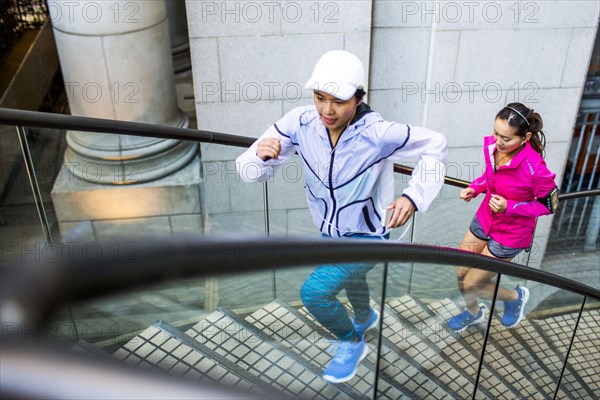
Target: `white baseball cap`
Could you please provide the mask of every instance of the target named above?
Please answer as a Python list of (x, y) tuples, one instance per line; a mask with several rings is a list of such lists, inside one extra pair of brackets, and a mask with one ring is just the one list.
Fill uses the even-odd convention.
[(358, 89), (365, 89), (365, 70), (363, 65), (359, 58), (352, 53), (342, 50), (334, 50), (323, 54), (315, 66), (311, 77), (305, 85), (306, 89), (316, 90), (328, 93), (337, 98), (344, 101), (350, 99)]

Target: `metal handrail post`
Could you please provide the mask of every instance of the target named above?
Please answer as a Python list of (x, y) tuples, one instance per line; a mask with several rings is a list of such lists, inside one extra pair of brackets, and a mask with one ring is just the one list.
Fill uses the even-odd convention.
[(383, 280), (383, 284), (381, 296), (380, 313), (380, 317), (378, 327), (378, 340), (376, 354), (375, 373), (373, 389), (373, 400), (376, 400), (377, 396), (379, 375), (381, 356), (381, 352), (383, 336), (383, 325), (385, 304), (387, 283), (387, 279), (389, 263), (387, 261), (384, 263)]
[(46, 242), (49, 246), (53, 244), (52, 236), (50, 230), (46, 212), (44, 207), (42, 198), (33, 161), (26, 136), (25, 128), (22, 126), (16, 126), (16, 130), (24, 160), (29, 182), (31, 186), (38, 215), (43, 231)]
[(498, 274), (494, 292), (490, 308), (485, 335), (483, 340), (480, 358), (473, 390), (472, 400), (476, 400), (476, 395), (484, 362), (486, 352), (486, 348), (492, 323), (493, 314), (495, 307), (496, 300), (499, 288), (501, 278), (501, 274)]
[(557, 397), (560, 386), (568, 361), (573, 344), (576, 337), (577, 330), (581, 319), (584, 308), (586, 302), (587, 296), (584, 296), (582, 303), (573, 332), (565, 358), (561, 371), (557, 384), (553, 398), (553, 400)]
[[(28, 143), (25, 128), (17, 125), (16, 130), (21, 149), (25, 163), (28, 177), (32, 190), (37, 211), (43, 231), (46, 243), (46, 245), (50, 246), (54, 245), (52, 236), (40, 189), (35, 170), (35, 166), (33, 160)], [(71, 321), (76, 338), (79, 340), (79, 333), (73, 316), (71, 307), (67, 306), (69, 317)]]
[[(263, 194), (264, 216), (264, 225), (265, 235), (268, 237), (270, 234), (270, 225), (269, 212), (268, 189), (267, 182), (264, 182), (263, 187)], [(272, 286), (273, 300), (277, 300), (276, 270), (273, 270), (272, 275)]]

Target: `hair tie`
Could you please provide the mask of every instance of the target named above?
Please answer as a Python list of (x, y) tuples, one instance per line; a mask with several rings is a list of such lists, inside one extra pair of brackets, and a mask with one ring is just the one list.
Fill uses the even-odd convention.
[(530, 125), (527, 119), (517, 110), (511, 107), (507, 106), (504, 107), (507, 108), (518, 114), (519, 116), (523, 118), (523, 119), (526, 123), (529, 128), (530, 126)]

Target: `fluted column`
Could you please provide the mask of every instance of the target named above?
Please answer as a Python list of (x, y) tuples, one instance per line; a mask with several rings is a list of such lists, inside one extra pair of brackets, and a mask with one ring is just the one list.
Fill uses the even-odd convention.
[[(72, 115), (115, 119), (181, 127), (187, 127), (187, 118), (177, 107), (166, 6), (164, 1), (128, 1), (52, 1), (49, 6), (62, 71)], [(134, 183), (154, 180), (168, 175), (181, 168), (194, 158), (198, 148), (194, 143), (152, 138), (71, 131), (67, 135), (68, 148), (65, 154), (65, 163), (75, 176), (96, 183)]]

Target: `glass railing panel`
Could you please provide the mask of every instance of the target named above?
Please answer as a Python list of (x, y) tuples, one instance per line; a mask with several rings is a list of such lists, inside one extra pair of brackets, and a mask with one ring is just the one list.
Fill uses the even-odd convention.
[(216, 305), (210, 303), (215, 297), (213, 291), (215, 290), (210, 279), (200, 278), (166, 282), (141, 290), (130, 291), (124, 294), (110, 296), (94, 301), (69, 304), (59, 310), (53, 320), (44, 331), (44, 335), (54, 343), (60, 343), (74, 346), (81, 341), (89, 343), (109, 353), (118, 348), (158, 320), (164, 320), (176, 326), (184, 326), (198, 322), (209, 313), (206, 309), (214, 309)]
[[(390, 392), (390, 386), (394, 387), (402, 396), (413, 398), (429, 398), (433, 399), (454, 398), (469, 398), (474, 388), (474, 377), (464, 370), (462, 363), (471, 359), (475, 363), (478, 357), (475, 351), (469, 352), (465, 350), (464, 344), (458, 343), (448, 329), (443, 319), (439, 314), (445, 309), (455, 307), (454, 302), (446, 297), (435, 297), (438, 293), (428, 296), (417, 295), (409, 291), (407, 281), (402, 282), (402, 278), (408, 278), (414, 269), (420, 269), (424, 265), (409, 263), (389, 263), (382, 336), (377, 398), (400, 398), (399, 394)], [(440, 270), (446, 267), (437, 265)]]
[(267, 232), (266, 220), (265, 191), (264, 184), (258, 183), (249, 184), (244, 182), (236, 171), (235, 160), (245, 149), (231, 146), (212, 144), (201, 144), (202, 172), (202, 206), (206, 234), (211, 236), (220, 235), (236, 235), (264, 237)]
[[(523, 281), (502, 275), (492, 317), (490, 333), (486, 346), (482, 373), (478, 388), (481, 396), (486, 386), (486, 380), (492, 383), (494, 376), (504, 383), (506, 389), (495, 394), (493, 398), (552, 398), (556, 389), (568, 349), (568, 344), (575, 328), (579, 309), (583, 300), (582, 296), (550, 286), (529, 282), (525, 287)], [(521, 319), (519, 310), (523, 310)], [(563, 398), (567, 393), (560, 393)], [(560, 306), (556, 305), (558, 298)]]
[[(471, 221), (481, 201), (480, 197), (467, 203), (459, 198), (460, 188), (445, 185), (438, 196), (426, 212), (416, 214), (415, 221), (414, 242), (458, 249), (469, 227)], [(444, 268), (440, 269), (435, 266), (422, 265), (414, 271), (410, 282), (411, 290), (416, 293), (429, 295), (432, 290), (436, 292), (436, 296), (453, 296), (456, 292), (456, 273), (454, 268)]]
[[(333, 356), (331, 346), (336, 339), (333, 333), (338, 325), (337, 318), (333, 326), (320, 324), (304, 305), (300, 289), (306, 278), (317, 266), (307, 265), (302, 267), (280, 271), (288, 280), (290, 289), (286, 293), (287, 299), (263, 300), (254, 297), (253, 284), (262, 279), (262, 273), (236, 274), (233, 279), (219, 280), (223, 305), (217, 309), (207, 308), (202, 300), (203, 286), (195, 279), (156, 285), (144, 290), (131, 291), (125, 295), (113, 296), (79, 306), (79, 311), (85, 310), (87, 319), (78, 322), (79, 340), (72, 333), (72, 326), (64, 314), (56, 317), (50, 326), (63, 329), (62, 344), (68, 344), (83, 353), (111, 355), (128, 363), (145, 368), (152, 368), (195, 379), (207, 379), (238, 388), (244, 388), (257, 394), (276, 393), (302, 399), (373, 398), (378, 341), (377, 329), (369, 330), (365, 336), (368, 349), (367, 357), (360, 362), (355, 376), (343, 383), (330, 383), (321, 378)], [(353, 291), (376, 308), (382, 304), (383, 263), (378, 263), (367, 274), (369, 292), (363, 288)], [(401, 392), (388, 378), (378, 386), (387, 394), (378, 398), (399, 399)], [(342, 291), (338, 296), (341, 306), (347, 310), (350, 318), (355, 317), (346, 292)]]
[[(30, 148), (38, 174), (38, 179), (54, 240), (63, 242), (70, 248), (85, 248), (92, 260), (98, 249), (94, 242), (115, 242), (114, 256), (126, 257), (136, 251), (136, 238), (140, 236), (192, 234), (210, 236), (230, 236), (234, 235), (264, 237), (266, 230), (264, 184), (244, 184), (235, 170), (234, 158), (242, 150), (229, 146), (207, 145), (179, 169), (168, 176), (151, 181), (123, 184), (104, 183), (99, 179), (100, 175), (124, 173), (132, 180), (144, 175), (140, 168), (161, 169), (159, 160), (154, 164), (141, 165), (126, 161), (108, 168), (99, 163), (78, 161), (86, 179), (76, 176), (70, 168), (73, 162), (65, 162), (65, 131), (34, 129), (28, 132)], [(216, 278), (203, 278), (193, 282), (190, 286), (202, 288), (194, 292), (195, 299), (211, 309), (227, 304), (228, 293), (221, 286), (229, 288), (235, 284), (223, 284)], [(272, 274), (265, 272), (263, 277), (252, 285), (256, 293), (248, 298), (261, 302), (274, 299)], [(75, 307), (63, 310), (70, 320), (69, 326), (75, 332), (77, 324), (87, 325), (90, 315), (104, 310), (91, 310)], [(15, 180), (12, 191), (6, 186), (6, 200), (12, 202), (27, 191), (31, 192), (25, 170), (21, 169), (21, 179)], [(190, 299), (165, 297), (152, 299), (167, 314), (181, 302), (186, 303)], [(30, 207), (29, 218), (19, 220), (20, 225), (30, 219), (39, 239), (44, 239), (32, 200), (27, 200)], [(125, 318), (114, 322), (119, 324), (118, 334), (128, 334), (137, 325)], [(12, 174), (14, 168), (19, 168), (23, 164), (14, 163), (7, 166), (6, 174)], [(19, 234), (35, 238), (30, 231), (18, 225)], [(35, 254), (55, 256), (51, 252), (38, 249)], [(3, 238), (19, 238), (17, 234), (3, 234)], [(127, 238), (130, 242), (117, 244), (117, 238)], [(1, 146), (6, 151), (20, 148), (16, 146)], [(20, 252), (28, 249), (18, 242)], [(178, 284), (169, 284), (165, 289), (170, 290)], [(105, 138), (113, 140), (116, 136), (107, 134)], [(2, 227), (7, 233), (11, 224)], [(122, 308), (128, 309), (125, 299)], [(188, 288), (186, 282), (182, 292)]]
[[(470, 398), (475, 389), (475, 383), (486, 327), (483, 323), (471, 326), (459, 334), (449, 327), (449, 320), (464, 311), (465, 304), (459, 291), (454, 267), (430, 264), (415, 264), (413, 274), (420, 274), (420, 280), (412, 279), (410, 292), (399, 298), (389, 299), (387, 303), (404, 327), (399, 330), (402, 334), (397, 345), (411, 354), (410, 368), (417, 374), (414, 378), (425, 383), (418, 386), (416, 393), (418, 398), (443, 398), (448, 395), (454, 398)], [(439, 275), (447, 276), (446, 281), (440, 286)], [(486, 383), (486, 390), (491, 389), (492, 385)]]
[[(566, 366), (561, 383), (561, 389), (563, 393), (569, 393), (578, 398), (600, 398), (600, 333), (600, 301), (588, 297), (585, 304)], [(556, 396), (559, 398), (567, 398), (564, 396)]]
[(305, 177), (303, 171), (301, 159), (296, 154), (276, 172), (275, 176), (267, 182), (268, 198), (268, 209), (271, 235), (284, 235), (308, 237), (314, 238), (320, 236), (319, 229), (315, 225), (308, 208), (307, 198), (305, 186)]
[[(158, 170), (162, 168), (159, 155), (154, 163), (150, 160), (141, 165), (133, 161), (115, 162), (114, 166), (88, 161), (65, 161), (66, 140), (64, 131), (28, 128), (29, 145), (36, 168), (38, 180), (54, 239), (81, 245), (93, 241), (105, 241), (117, 236), (135, 237), (139, 235), (196, 233), (202, 235), (236, 234), (263, 237), (266, 231), (264, 189), (262, 184), (251, 185), (243, 183), (235, 170), (234, 157), (241, 150), (230, 146), (208, 145), (190, 157), (187, 151), (181, 156), (190, 159), (172, 174), (149, 181), (135, 181), (148, 176), (148, 170)], [(15, 202), (20, 192), (30, 191), (26, 171), (22, 170), (13, 183), (5, 185), (5, 202)], [(4, 175), (9, 177), (20, 172), (13, 170), (22, 167), (6, 158)], [(1, 147), (6, 151), (20, 152), (18, 143)], [(74, 174), (72, 166), (78, 164), (79, 175)], [(107, 140), (114, 139), (115, 135), (105, 134)], [(201, 147), (194, 145), (190, 149), (195, 150)], [(11, 135), (1, 135), (5, 139)]]
[(1, 211), (0, 234), (2, 245), (2, 265), (9, 262), (31, 262), (52, 256), (52, 252), (45, 242), (58, 236), (58, 227), (50, 194), (52, 184), (56, 176), (61, 174), (61, 159), (58, 155), (65, 145), (64, 140), (56, 130), (19, 128), (23, 134), (22, 143), (29, 151), (33, 165), (32, 173), (37, 177), (36, 183), (40, 193), (40, 202), (36, 204), (36, 198), (29, 177), (26, 161), (24, 157), (16, 126), (0, 125), (0, 158), (2, 162), (0, 182), (0, 207)]
[[(448, 326), (448, 320), (463, 310), (464, 303), (457, 288), (450, 296), (432, 289), (413, 294), (400, 278), (409, 276), (414, 266), (407, 262), (386, 263), (373, 258), (373, 267), (366, 274), (367, 285), (356, 286), (354, 291), (340, 290), (337, 296), (323, 296), (310, 274), (324, 270), (314, 263), (278, 270), (280, 287), (277, 298), (262, 296), (255, 288), (269, 286), (262, 272), (234, 274), (213, 279), (189, 279), (172, 281), (71, 306), (79, 318), (74, 322), (64, 310), (55, 315), (48, 327), (42, 329), (42, 337), (30, 334), (27, 338), (38, 338), (98, 357), (109, 356), (143, 368), (161, 370), (195, 379), (206, 379), (261, 395), (276, 392), (295, 398), (375, 398), (383, 399), (412, 398), (471, 398), (475, 388), (488, 320), (472, 325), (458, 334)], [(583, 297), (548, 286), (529, 282), (530, 295), (523, 318), (516, 327), (506, 328), (499, 322), (504, 304), (500, 300), (496, 304), (475, 398), (551, 398), (557, 386)], [(378, 310), (383, 306), (382, 329), (376, 324), (364, 334), (369, 352), (358, 365), (356, 375), (341, 383), (329, 383), (321, 378), (337, 350), (329, 351), (344, 318), (333, 317), (331, 322), (317, 322), (314, 314), (324, 310), (326, 316), (333, 316), (333, 311), (318, 307), (319, 300), (338, 301), (352, 319), (359, 298), (367, 299), (371, 308)], [(598, 305), (597, 301), (587, 304), (558, 395), (562, 398), (595, 398), (597, 377)], [(251, 263), (251, 251), (265, 250), (257, 243), (248, 242), (236, 250), (241, 260)], [(281, 241), (284, 256), (298, 257), (300, 247)], [(219, 295), (215, 303), (208, 303), (206, 293), (216, 280)], [(509, 288), (524, 281), (502, 277), (500, 287)], [(313, 246), (321, 251), (338, 251), (334, 242), (328, 247)], [(425, 266), (440, 271), (454, 267), (440, 264)], [(485, 300), (485, 315), (489, 318), (490, 302)]]
[[(268, 235), (270, 230), (278, 231), (268, 218), (278, 219), (279, 212), (269, 212), (266, 196), (270, 183), (247, 183), (242, 180), (235, 167), (235, 159), (246, 149), (231, 146), (212, 144), (201, 144), (202, 174), (202, 182), (200, 186), (205, 235), (213, 237), (263, 238)], [(244, 277), (233, 277), (227, 276), (208, 278), (206, 284), (206, 299), (207, 309), (215, 309), (220, 306), (238, 306), (229, 299), (236, 298), (235, 293), (247, 293), (247, 307), (253, 307), (276, 298), (276, 285), (273, 271), (251, 273)]]
[[(561, 200), (557, 211), (554, 217), (542, 266), (543, 270), (595, 287), (600, 288), (600, 249), (600, 196), (591, 196), (587, 197)], [(564, 267), (569, 264), (569, 268)]]

